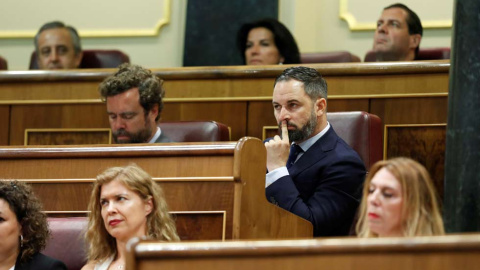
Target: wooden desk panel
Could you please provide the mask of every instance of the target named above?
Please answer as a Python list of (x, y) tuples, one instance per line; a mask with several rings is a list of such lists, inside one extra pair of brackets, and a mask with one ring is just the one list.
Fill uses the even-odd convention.
[(223, 102), (219, 101), (220, 102), (167, 102), (163, 110), (161, 121), (199, 121), (204, 120), (206, 121), (214, 119), (218, 122), (222, 123), (230, 127), (232, 140), (237, 140), (246, 135), (247, 133), (246, 129), (247, 117), (247, 109), (248, 103), (245, 101), (237, 102), (227, 101)]
[(11, 110), (11, 122), (9, 130), (10, 136), (10, 145), (23, 145), (25, 129), (43, 129), (50, 128), (67, 129), (110, 128), (105, 105), (98, 102), (98, 104), (48, 104), (12, 105)]
[[(46, 211), (52, 215), (85, 215), (94, 177), (109, 167), (126, 165), (133, 162), (143, 168), (163, 187), (170, 210), (184, 215), (181, 227), (185, 233), (185, 223), (196, 226), (192, 231), (205, 227), (205, 235), (195, 236), (191, 234), (183, 235), (185, 239), (211, 239), (215, 235), (222, 235), (223, 239), (251, 239), (313, 237), (312, 224), (268, 202), (265, 196), (265, 174), (266, 154), (262, 142), (255, 138), (246, 137), (236, 143), (231, 142), (211, 143), (173, 143), (157, 145), (143, 144), (120, 146), (116, 145), (45, 147), (10, 147), (0, 148), (0, 173), (2, 177), (31, 183), (37, 195), (43, 203)], [(211, 231), (210, 227), (215, 228), (222, 228), (221, 232)]]
[[(315, 67), (326, 78), (329, 88), (328, 111), (365, 111), (378, 115), (385, 124), (445, 124), (447, 120), (448, 84), (450, 64), (448, 60), (408, 62), (315, 64), (306, 66)], [(185, 67), (181, 68), (153, 69), (153, 72), (165, 80), (166, 96), (162, 120), (167, 121), (196, 120), (213, 120), (226, 124), (231, 128), (232, 140), (237, 140), (244, 136), (252, 136), (261, 138), (263, 127), (276, 125), (271, 104), (274, 79), (289, 65), (278, 66)], [(19, 145), (24, 143), (24, 128), (109, 128), (108, 122), (103, 103), (99, 100), (98, 84), (107, 76), (114, 72), (114, 68), (105, 70), (0, 72), (0, 104), (4, 113), (0, 119), (3, 130), (0, 134), (0, 144)], [(410, 157), (415, 158), (417, 154), (413, 152)], [(439, 174), (430, 170), (431, 174)], [(7, 111), (12, 111), (7, 117)]]
[(361, 270), (382, 269), (403, 270), (407, 269), (426, 270), (438, 270), (477, 269), (480, 262), (480, 234), (471, 235), (455, 235), (431, 237), (403, 238), (382, 238), (360, 239), (351, 238), (316, 240), (243, 241), (227, 242), (194, 242), (166, 243), (151, 241), (142, 241), (132, 244), (129, 250), (127, 258), (127, 268), (133, 270), (173, 269), (178, 270), (187, 270), (204, 269), (217, 270), (230, 269), (235, 270), (251, 269), (274, 270), (282, 269), (289, 270), (303, 269), (308, 270), (336, 269), (341, 270)]
[(8, 127), (10, 126), (10, 107), (7, 105), (1, 105), (0, 108), (0, 145), (8, 145), (9, 143), (9, 131)]

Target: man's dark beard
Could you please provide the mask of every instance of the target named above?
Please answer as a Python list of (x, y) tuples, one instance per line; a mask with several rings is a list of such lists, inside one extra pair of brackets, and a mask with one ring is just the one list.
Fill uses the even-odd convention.
[[(145, 143), (149, 142), (147, 140), (151, 137), (152, 131), (150, 125), (146, 124), (145, 128), (133, 134), (128, 132), (123, 129), (120, 129), (113, 133), (112, 135), (115, 143), (121, 144), (132, 143)], [(120, 135), (125, 135), (129, 137), (131, 139), (127, 141), (124, 140), (120, 141), (118, 141), (118, 136), (122, 136)]]
[[(314, 132), (317, 125), (317, 120), (316, 115), (314, 111), (313, 110), (310, 116), (310, 117), (305, 125), (300, 129), (295, 125), (287, 122), (287, 127), (292, 126), (296, 128), (295, 130), (288, 130), (289, 141), (292, 142), (302, 142), (310, 137), (313, 133)], [(279, 125), (280, 135), (281, 133), (281, 122)]]

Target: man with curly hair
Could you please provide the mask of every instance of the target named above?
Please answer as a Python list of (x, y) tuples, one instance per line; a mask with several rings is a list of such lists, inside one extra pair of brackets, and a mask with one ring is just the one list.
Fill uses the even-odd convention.
[(155, 143), (172, 142), (172, 140), (163, 134), (159, 127), (157, 126), (163, 106), (163, 99), (165, 92), (163, 85), (163, 81), (156, 76), (149, 70), (143, 68), (137, 65), (131, 65), (126, 63), (121, 65), (116, 73), (108, 77), (100, 84), (99, 89), (102, 99), (106, 104), (113, 138), (115, 143)]

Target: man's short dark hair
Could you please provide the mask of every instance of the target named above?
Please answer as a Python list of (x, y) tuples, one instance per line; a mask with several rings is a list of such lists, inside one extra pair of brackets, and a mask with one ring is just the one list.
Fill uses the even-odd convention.
[(283, 56), (284, 60), (283, 64), (296, 64), (300, 63), (300, 53), (296, 42), (293, 36), (288, 29), (282, 23), (275, 19), (267, 18), (261, 20), (246, 24), (242, 25), (237, 34), (237, 42), (242, 58), (245, 64), (245, 57), (246, 45), (248, 37), (249, 32), (253, 29), (262, 27), (267, 29), (271, 31), (273, 35), (275, 44), (281, 56)]
[(64, 28), (68, 30), (70, 34), (72, 40), (75, 53), (75, 55), (78, 55), (82, 51), (80, 38), (78, 34), (78, 33), (74, 27), (66, 25), (63, 22), (59, 21), (52, 21), (54, 22), (49, 22), (43, 25), (39, 30), (35, 36), (34, 40), (35, 48), (37, 55), (39, 55), (39, 47), (38, 40), (41, 33), (46, 30), (51, 29)]
[(328, 90), (327, 83), (320, 73), (316, 69), (302, 66), (298, 66), (296, 67), (291, 67), (286, 69), (277, 77), (275, 81), (274, 86), (279, 82), (284, 81), (294, 80), (302, 82), (304, 85), (304, 90), (313, 101), (319, 98), (323, 98), (327, 99)]
[(145, 115), (152, 109), (155, 104), (158, 104), (158, 114), (155, 120), (158, 121), (160, 118), (160, 113), (163, 108), (163, 98), (165, 94), (165, 91), (163, 87), (163, 81), (149, 70), (137, 65), (133, 65), (126, 63), (119, 66), (119, 70), (114, 74), (106, 78), (99, 86), (99, 91), (102, 97), (102, 101), (106, 101), (107, 97), (111, 97), (122, 93), (133, 88), (138, 88), (139, 94), (139, 100), (140, 104), (144, 109)]
[[(423, 27), (421, 23), (421, 21), (417, 14), (405, 5), (400, 3), (396, 3), (391, 5), (384, 8), (384, 10), (394, 8), (398, 8), (402, 9), (407, 12), (407, 16), (406, 21), (408, 26), (409, 34), (411, 35), (416, 34), (420, 34), (420, 36), (423, 36)], [(415, 51), (415, 58), (417, 58), (419, 50), (419, 46), (418, 45)]]

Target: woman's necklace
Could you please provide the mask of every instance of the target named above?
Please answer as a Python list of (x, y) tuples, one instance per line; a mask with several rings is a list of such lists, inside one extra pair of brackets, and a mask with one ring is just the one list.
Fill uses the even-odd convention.
[(126, 264), (122, 264), (120, 265), (119, 265), (115, 268), (119, 270), (120, 270), (124, 269), (125, 265)]

